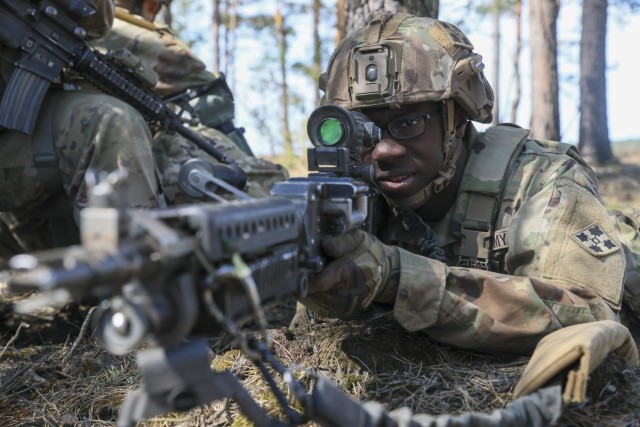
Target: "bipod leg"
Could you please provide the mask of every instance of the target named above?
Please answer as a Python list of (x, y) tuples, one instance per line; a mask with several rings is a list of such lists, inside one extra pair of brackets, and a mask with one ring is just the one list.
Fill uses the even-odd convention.
[(229, 371), (213, 372), (210, 367), (210, 355), (206, 341), (201, 339), (181, 344), (175, 348), (167, 349), (160, 347), (138, 351), (137, 358), (143, 381), (143, 388), (130, 393), (125, 399), (119, 413), (117, 427), (130, 427), (139, 421), (170, 412), (181, 412), (228, 397), (236, 401), (244, 415), (258, 427), (269, 427), (283, 425), (268, 416), (242, 386), (238, 379)]

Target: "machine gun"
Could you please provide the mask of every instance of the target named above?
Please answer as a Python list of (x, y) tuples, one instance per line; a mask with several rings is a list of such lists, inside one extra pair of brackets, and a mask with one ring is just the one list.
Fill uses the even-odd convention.
[(77, 23), (97, 12), (94, 7), (83, 0), (3, 0), (0, 4), (0, 44), (17, 52), (17, 58), (11, 61), (15, 67), (9, 80), (0, 104), (0, 126), (30, 134), (33, 130), (36, 118), (45, 95), (52, 83), (58, 82), (64, 68), (71, 68), (103, 92), (118, 98), (136, 108), (149, 123), (178, 133), (222, 163), (240, 169), (234, 161), (215, 147), (211, 141), (182, 124), (184, 112), (192, 110), (187, 102), (166, 101), (153, 91), (157, 78), (152, 70), (145, 70), (128, 51), (114, 52), (104, 55), (88, 46), (86, 39), (87, 31)]
[[(172, 411), (182, 411), (226, 397), (234, 398), (246, 416), (258, 426), (285, 425), (267, 416), (230, 372), (212, 372), (209, 366), (209, 353), (205, 341), (197, 338), (226, 332), (237, 339), (242, 349), (259, 367), (289, 418), (286, 425), (298, 425), (311, 417), (325, 425), (356, 425), (345, 413), (360, 414), (358, 404), (320, 377), (310, 395), (288, 370), (281, 366), (270, 352), (264, 306), (284, 295), (306, 296), (309, 278), (322, 270), (325, 262), (319, 245), (323, 236), (341, 233), (357, 228), (370, 229), (373, 193), (367, 182), (372, 170), (359, 164), (362, 147), (374, 145), (380, 138), (380, 130), (362, 115), (333, 106), (323, 106), (310, 115), (308, 131), (315, 148), (309, 150), (309, 169), (316, 172), (305, 178), (294, 178), (274, 185), (271, 197), (255, 199), (248, 198), (154, 210), (125, 209), (117, 201), (119, 179), (112, 177), (92, 185), (90, 205), (81, 212), (82, 245), (13, 257), (9, 264), (15, 272), (8, 286), (14, 291), (39, 290), (39, 294), (17, 306), (20, 311), (31, 311), (40, 306), (92, 297), (102, 300), (94, 320), (95, 327), (106, 349), (115, 354), (124, 354), (135, 350), (141, 342), (151, 339), (153, 346), (137, 353), (145, 388), (128, 395), (121, 409), (118, 426), (129, 426), (135, 421)], [(215, 194), (210, 188), (221, 180), (185, 163), (182, 185), (195, 195)], [(305, 415), (293, 411), (264, 364), (270, 365), (281, 375), (304, 409)], [(239, 325), (246, 316), (254, 320), (262, 340), (243, 332)]]

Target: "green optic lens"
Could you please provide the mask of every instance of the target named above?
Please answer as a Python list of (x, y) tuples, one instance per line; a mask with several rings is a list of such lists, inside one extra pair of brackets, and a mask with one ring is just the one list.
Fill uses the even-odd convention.
[(324, 119), (320, 125), (320, 133), (321, 141), (324, 145), (328, 146), (332, 146), (338, 143), (342, 138), (344, 134), (343, 126), (340, 120), (333, 118)]

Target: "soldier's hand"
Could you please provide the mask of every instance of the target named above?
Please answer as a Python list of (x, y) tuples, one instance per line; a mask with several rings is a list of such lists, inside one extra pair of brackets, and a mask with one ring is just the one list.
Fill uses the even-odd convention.
[(309, 296), (302, 301), (311, 310), (321, 317), (345, 317), (367, 308), (373, 301), (389, 303), (394, 301), (398, 286), (400, 266), (398, 248), (381, 243), (376, 237), (361, 230), (353, 230), (343, 235), (327, 237), (321, 243), (322, 250), (332, 260), (322, 272), (311, 280), (309, 286)]

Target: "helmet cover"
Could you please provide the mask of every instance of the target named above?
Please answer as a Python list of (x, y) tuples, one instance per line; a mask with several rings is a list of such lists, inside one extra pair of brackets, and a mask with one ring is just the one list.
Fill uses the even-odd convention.
[(375, 16), (367, 26), (356, 31), (342, 41), (335, 50), (330, 60), (327, 72), (321, 76), (320, 86), (325, 92), (322, 103), (338, 105), (348, 109), (360, 109), (386, 106), (397, 109), (402, 105), (450, 99), (454, 99), (468, 114), (471, 120), (487, 123), (492, 120), (493, 92), (483, 73), (484, 66), (481, 55), (473, 52), (473, 46), (465, 34), (454, 25), (446, 22), (402, 13), (396, 14), (386, 12)]

